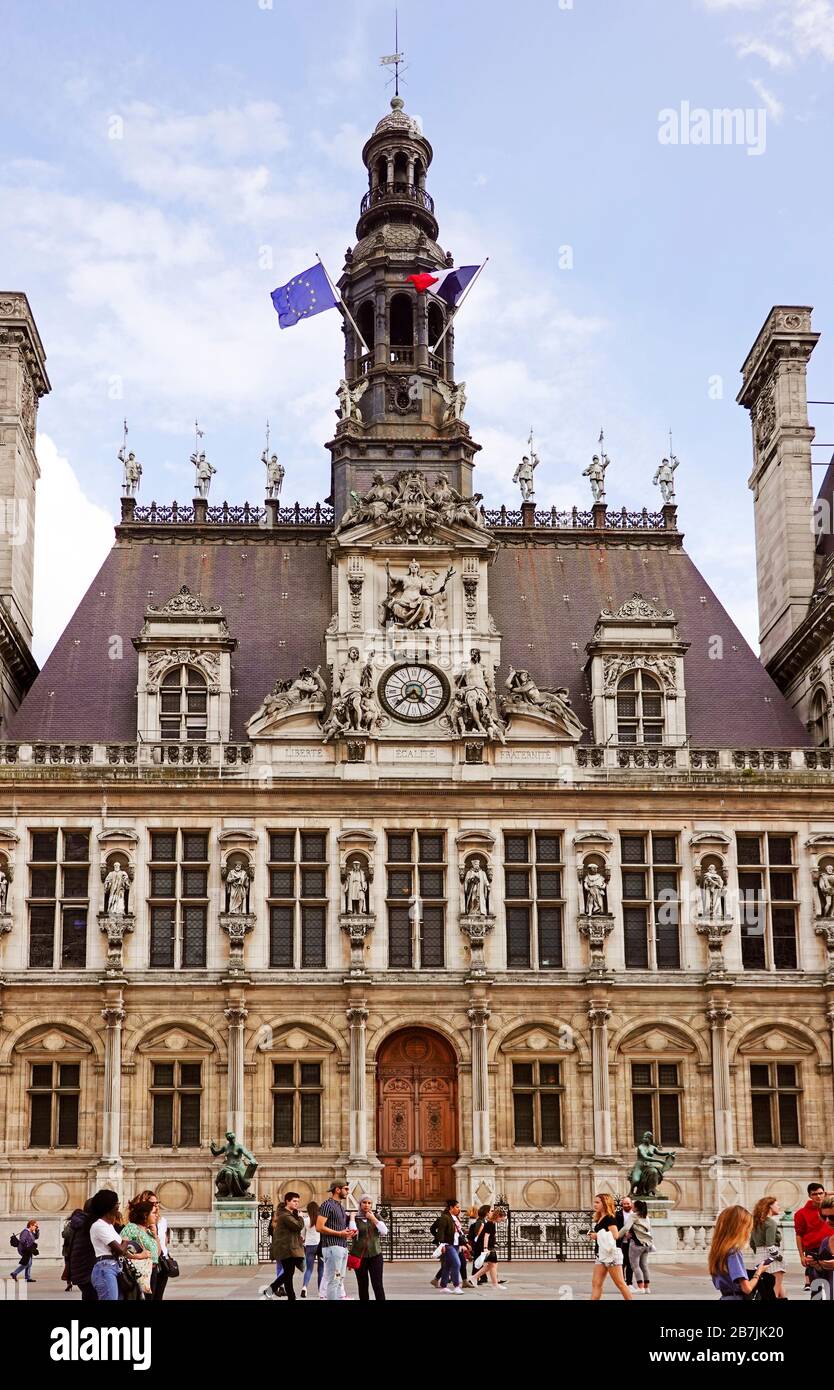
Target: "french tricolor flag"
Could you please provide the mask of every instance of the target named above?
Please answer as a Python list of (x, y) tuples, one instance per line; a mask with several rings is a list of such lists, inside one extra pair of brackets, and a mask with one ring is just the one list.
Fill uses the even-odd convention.
[(423, 272), (412, 274), (406, 277), (407, 281), (413, 283), (418, 293), (429, 292), (439, 298), (450, 308), (456, 308), (466, 289), (482, 267), (478, 265), (467, 265), (453, 268), (443, 267), (434, 272)]

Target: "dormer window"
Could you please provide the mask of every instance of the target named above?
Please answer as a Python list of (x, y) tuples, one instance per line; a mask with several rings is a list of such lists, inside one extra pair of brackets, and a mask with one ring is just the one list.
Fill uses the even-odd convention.
[(623, 676), (617, 687), (617, 734), (619, 744), (659, 744), (664, 742), (664, 722), (663, 695), (658, 681), (644, 670), (638, 668)]
[(201, 741), (207, 738), (208, 706), (208, 691), (206, 682), (200, 673), (188, 666), (179, 666), (168, 672), (161, 683), (160, 692), (160, 719), (162, 740), (170, 742)]

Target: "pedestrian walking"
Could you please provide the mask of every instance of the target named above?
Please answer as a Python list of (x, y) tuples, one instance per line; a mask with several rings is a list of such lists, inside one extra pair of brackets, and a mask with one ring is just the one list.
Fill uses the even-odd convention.
[(827, 1226), (820, 1216), (820, 1207), (825, 1191), (821, 1183), (812, 1181), (807, 1187), (808, 1201), (794, 1213), (794, 1225), (796, 1244), (805, 1273), (805, 1289), (810, 1289), (815, 1259), (821, 1243), (828, 1234)]
[(99, 1301), (120, 1301), (122, 1297), (119, 1280), (123, 1257), (130, 1256), (131, 1262), (137, 1265), (142, 1260), (150, 1260), (150, 1255), (146, 1249), (135, 1253), (133, 1249), (135, 1242), (121, 1238), (116, 1226), (122, 1226), (118, 1195), (114, 1190), (103, 1189), (96, 1192), (90, 1200), (90, 1214), (93, 1218), (90, 1230), (90, 1238), (96, 1259), (91, 1274), (91, 1280)]
[(281, 1281), (288, 1301), (297, 1301), (293, 1283), (295, 1272), (303, 1268), (305, 1260), (303, 1238), (304, 1225), (303, 1218), (299, 1213), (300, 1197), (297, 1192), (288, 1192), (284, 1196), (273, 1218), (273, 1229), (270, 1255), (282, 1268)]
[(65, 1285), (65, 1292), (72, 1292), (73, 1284), (70, 1273), (70, 1257), (72, 1241), (75, 1233), (75, 1229), (72, 1224), (73, 1218), (80, 1217), (83, 1221), (83, 1213), (82, 1209), (76, 1209), (65, 1222), (62, 1231), (62, 1251), (63, 1265), (61, 1277)]
[(596, 1242), (597, 1251), (592, 1281), (591, 1301), (601, 1300), (604, 1280), (607, 1274), (625, 1300), (632, 1300), (632, 1295), (625, 1283), (622, 1272), (623, 1254), (617, 1243), (617, 1237), (620, 1229), (617, 1225), (614, 1200), (610, 1193), (602, 1193), (594, 1196), (594, 1225), (588, 1239)]
[(472, 1250), (473, 1272), (478, 1274), (477, 1284), (488, 1282), (496, 1289), (505, 1289), (506, 1285), (498, 1281), (498, 1259), (496, 1249), (497, 1234), (496, 1223), (497, 1213), (488, 1203), (478, 1208), (476, 1217), (468, 1233), (468, 1242)]
[(128, 1219), (120, 1233), (122, 1240), (135, 1241), (150, 1255), (150, 1262), (146, 1260), (136, 1265), (140, 1292), (143, 1299), (149, 1302), (153, 1297), (153, 1271), (159, 1260), (159, 1243), (152, 1226), (154, 1215), (154, 1202), (140, 1193), (128, 1205)]
[(311, 1279), (314, 1266), (317, 1270), (317, 1288), (319, 1292), (321, 1288), (323, 1267), (320, 1235), (317, 1229), (316, 1222), (319, 1210), (318, 1202), (312, 1201), (307, 1204), (306, 1212), (303, 1217), (304, 1226), (303, 1239), (305, 1254), (305, 1263), (300, 1299), (307, 1299), (307, 1289)]
[(372, 1199), (366, 1196), (361, 1198), (358, 1211), (353, 1219), (355, 1234), (348, 1248), (348, 1260), (356, 1275), (360, 1301), (370, 1301), (369, 1282), (373, 1289), (375, 1301), (386, 1301), (383, 1283), (384, 1258), (380, 1241), (389, 1233), (385, 1222), (374, 1213)]
[[(755, 1204), (753, 1212), (753, 1228), (751, 1233), (750, 1244), (754, 1254), (767, 1256), (770, 1260), (767, 1273), (773, 1276), (775, 1297), (779, 1299), (788, 1297), (783, 1290), (785, 1267), (782, 1232), (780, 1221), (781, 1209), (777, 1198), (768, 1194)], [(825, 1224), (825, 1215), (821, 1205), (820, 1210), (821, 1221)]]
[(31, 1275), (33, 1259), (39, 1253), (37, 1243), (39, 1236), (39, 1226), (37, 1220), (30, 1220), (17, 1237), (11, 1237), (12, 1244), (17, 1247), (19, 1262), (17, 1267), (9, 1276), (16, 1282), (20, 1272), (24, 1273), (24, 1282), (37, 1282)]
[(619, 1209), (615, 1209), (615, 1217), (619, 1233), (617, 1244), (623, 1255), (623, 1277), (627, 1286), (632, 1286), (633, 1274), (629, 1256), (630, 1234), (634, 1213), (633, 1200), (628, 1196), (623, 1196)]
[(639, 1290), (645, 1294), (650, 1294), (650, 1280), (648, 1258), (655, 1249), (647, 1205), (643, 1200), (637, 1199), (633, 1202), (632, 1216), (627, 1249), (633, 1278)]
[(831, 1300), (834, 1295), (834, 1193), (824, 1193), (820, 1205), (820, 1216), (826, 1224), (828, 1233), (822, 1240), (819, 1247), (813, 1272), (815, 1286), (812, 1290), (812, 1298), (824, 1298)]
[(69, 1254), (69, 1273), (72, 1283), (80, 1290), (82, 1301), (97, 1301), (98, 1297), (92, 1282), (92, 1272), (96, 1259), (90, 1237), (90, 1228), (94, 1218), (91, 1213), (91, 1199), (87, 1200), (81, 1213), (77, 1211), (72, 1214), (70, 1222), (74, 1229)]
[(460, 1204), (457, 1198), (453, 1197), (447, 1200), (444, 1210), (436, 1224), (436, 1232), (438, 1243), (438, 1252), (442, 1257), (442, 1268), (439, 1286), (442, 1291), (462, 1295), (461, 1264), (461, 1248), (463, 1244), (463, 1229), (460, 1219)]
[(753, 1218), (750, 1212), (740, 1205), (734, 1205), (723, 1209), (716, 1219), (708, 1260), (708, 1268), (714, 1285), (720, 1294), (720, 1301), (742, 1301), (758, 1290), (760, 1278), (766, 1269), (766, 1262), (762, 1262), (751, 1277), (748, 1273), (743, 1254), (749, 1242), (753, 1227)]
[(345, 1180), (335, 1180), (329, 1187), (330, 1196), (321, 1204), (315, 1224), (320, 1235), (324, 1267), (325, 1296), (328, 1301), (338, 1301), (343, 1293), (348, 1244), (351, 1237), (348, 1227), (349, 1223), (344, 1204), (348, 1198), (349, 1186)]

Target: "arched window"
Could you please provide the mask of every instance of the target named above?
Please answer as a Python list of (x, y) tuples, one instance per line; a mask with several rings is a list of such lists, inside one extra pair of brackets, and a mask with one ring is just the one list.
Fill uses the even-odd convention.
[(379, 157), (376, 163), (376, 181), (378, 186), (384, 188), (387, 182), (388, 172), (387, 158), (384, 155)]
[(823, 748), (829, 747), (828, 702), (825, 689), (818, 689), (814, 694), (811, 705), (811, 715), (808, 726), (814, 745)]
[(367, 298), (359, 307), (356, 314), (357, 323), (361, 334), (369, 349), (373, 349), (375, 341), (375, 311), (373, 301)]
[(415, 160), (414, 171), (414, 180), (415, 186), (421, 189), (425, 188), (426, 171), (422, 162), (419, 158)]
[(405, 184), (407, 181), (407, 169), (408, 161), (405, 152), (399, 152), (395, 155), (394, 162), (394, 183)]
[[(444, 314), (439, 302), (430, 300), (428, 307), (428, 329), (429, 345), (432, 349), (438, 341), (444, 329)], [(439, 369), (442, 373), (445, 366), (445, 353), (446, 339), (444, 339), (438, 351)]]
[(390, 344), (392, 348), (413, 346), (413, 307), (411, 297), (406, 294), (398, 294), (393, 296), (390, 306)]
[(197, 741), (207, 738), (208, 691), (205, 679), (192, 667), (182, 666), (169, 671), (162, 681), (160, 696), (160, 717), (161, 737), (163, 741)]
[(663, 742), (664, 726), (663, 695), (656, 679), (640, 668), (624, 676), (619, 683), (617, 690), (617, 711), (618, 741), (622, 744), (658, 744)]

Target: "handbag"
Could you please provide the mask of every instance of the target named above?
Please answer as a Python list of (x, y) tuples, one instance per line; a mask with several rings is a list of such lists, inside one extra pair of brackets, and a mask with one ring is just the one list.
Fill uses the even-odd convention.
[(348, 1254), (347, 1259), (347, 1268), (354, 1270), (358, 1269), (361, 1264), (361, 1258), (353, 1254)]
[(128, 1259), (122, 1259), (117, 1276), (119, 1290), (123, 1301), (137, 1300), (141, 1298), (138, 1274), (134, 1265)]
[(159, 1257), (159, 1267), (164, 1270), (168, 1278), (171, 1279), (178, 1277), (180, 1273), (178, 1262), (175, 1258), (167, 1254), (161, 1253)]

